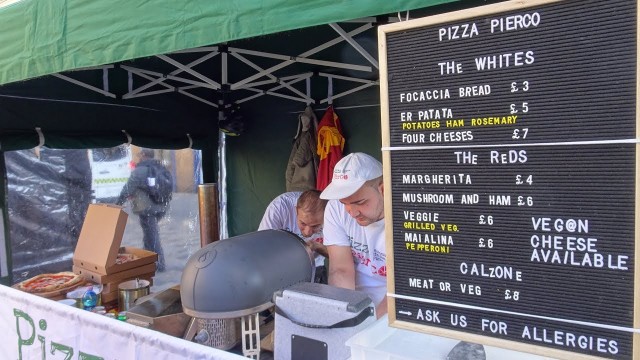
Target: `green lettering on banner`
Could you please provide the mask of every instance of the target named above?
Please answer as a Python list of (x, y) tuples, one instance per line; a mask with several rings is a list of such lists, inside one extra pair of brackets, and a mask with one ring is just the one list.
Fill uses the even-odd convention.
[[(33, 319), (26, 313), (20, 310), (14, 308), (14, 315), (16, 319), (16, 332), (18, 336), (18, 360), (23, 360), (22, 347), (33, 345), (36, 337), (36, 330)], [(59, 352), (65, 355), (64, 360), (72, 360), (74, 353), (73, 347), (51, 341), (51, 354), (54, 355)], [(104, 360), (104, 358), (99, 356), (88, 354), (80, 351), (78, 354), (78, 360)], [(42, 356), (42, 360), (46, 360), (46, 340), (44, 336), (38, 335), (37, 337), (41, 346)], [(47, 329), (47, 321), (43, 319), (39, 321), (39, 328), (44, 331)], [(26, 329), (21, 329), (20, 324), (21, 319), (30, 326), (30, 331)], [(23, 338), (23, 333), (28, 335), (29, 331), (32, 334), (27, 338)]]
[[(18, 310), (19, 309), (14, 309), (14, 315), (16, 318), (16, 329), (18, 337), (18, 350), (19, 360), (22, 360), (22, 345), (33, 345), (35, 338), (35, 328), (34, 323), (30, 316), (22, 311)], [(20, 326), (19, 322), (20, 318), (24, 319), (31, 327), (31, 332), (32, 332), (30, 337), (26, 339), (23, 338), (20, 330)]]
[(42, 360), (45, 360), (46, 358), (45, 338), (45, 337), (41, 335), (38, 335), (38, 339), (40, 342), (41, 346)]
[(71, 360), (73, 356), (74, 352), (72, 347), (57, 343), (52, 341), (51, 344), (51, 355), (55, 355), (56, 351), (58, 351), (66, 355), (64, 359), (62, 360)]
[(104, 358), (97, 356), (88, 354), (81, 352), (79, 352), (78, 360), (104, 360)]

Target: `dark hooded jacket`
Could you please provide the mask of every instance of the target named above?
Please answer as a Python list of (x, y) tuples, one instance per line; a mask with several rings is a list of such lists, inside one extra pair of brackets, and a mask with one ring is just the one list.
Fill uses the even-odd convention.
[(167, 212), (167, 204), (154, 203), (149, 196), (147, 178), (150, 177), (150, 167), (161, 167), (162, 165), (158, 160), (150, 159), (139, 161), (128, 180), (124, 186), (117, 200), (117, 204), (122, 205), (128, 199), (132, 199), (132, 211), (136, 214), (161, 214)]
[(315, 189), (318, 164), (318, 156), (316, 153), (316, 132), (315, 132), (317, 120), (311, 108), (307, 107), (303, 113), (299, 115), (299, 127), (288, 162), (285, 178), (286, 182), (286, 191), (288, 192)]

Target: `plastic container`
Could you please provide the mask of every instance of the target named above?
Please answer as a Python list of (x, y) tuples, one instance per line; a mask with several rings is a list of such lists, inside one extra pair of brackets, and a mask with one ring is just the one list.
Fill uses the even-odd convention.
[[(351, 360), (416, 360), (420, 359), (441, 360), (446, 360), (450, 351), (460, 340), (431, 335), (407, 330), (388, 327), (388, 318), (386, 314), (379, 319), (371, 326), (353, 336), (346, 341), (346, 345), (351, 348)], [(539, 356), (531, 354), (484, 345), (486, 360), (553, 360), (553, 358)]]
[(76, 301), (73, 299), (61, 299), (63, 300), (58, 300), (59, 303), (75, 307), (76, 305)]
[(70, 292), (66, 294), (66, 298), (69, 299), (73, 299), (75, 302), (75, 307), (82, 309), (83, 309), (82, 298), (83, 294), (87, 290), (82, 288), (81, 289), (77, 289)]
[(346, 341), (346, 345), (351, 348), (351, 360), (373, 359), (396, 360), (416, 360), (421, 359), (445, 360), (449, 351), (460, 341), (451, 339), (433, 336), (407, 330), (392, 328), (388, 326), (388, 317), (385, 315), (379, 319), (371, 326), (353, 336)]

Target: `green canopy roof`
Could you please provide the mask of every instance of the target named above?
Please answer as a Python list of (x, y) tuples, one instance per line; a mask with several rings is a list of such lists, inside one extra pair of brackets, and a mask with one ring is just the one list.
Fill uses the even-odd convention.
[(404, 0), (400, 1), (358, 0), (196, 0), (185, 1), (165, 0), (92, 0), (22, 0), (0, 4), (0, 85), (44, 75), (80, 68), (111, 63), (273, 33), (323, 24), (431, 6), (456, 0)]

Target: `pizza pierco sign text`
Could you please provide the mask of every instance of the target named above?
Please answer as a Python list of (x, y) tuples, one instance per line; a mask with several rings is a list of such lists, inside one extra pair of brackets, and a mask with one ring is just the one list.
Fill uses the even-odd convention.
[(640, 359), (638, 336), (636, 252), (637, 44), (637, 2), (628, 0), (598, 1), (527, 0), (501, 3), (384, 26), (379, 29), (385, 182), (387, 236), (392, 252), (389, 265), (390, 322), (394, 326), (565, 359), (595, 358)]

